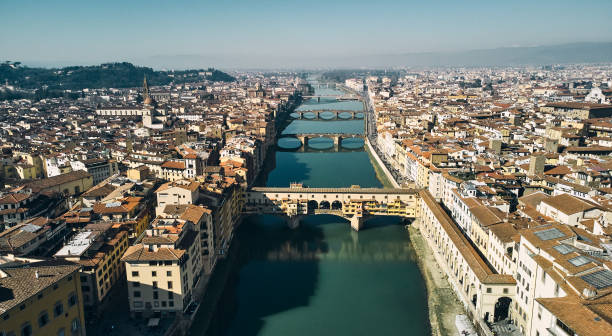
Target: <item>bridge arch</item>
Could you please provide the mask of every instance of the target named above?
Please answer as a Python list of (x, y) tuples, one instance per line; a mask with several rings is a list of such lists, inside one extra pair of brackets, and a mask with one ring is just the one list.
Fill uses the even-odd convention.
[(334, 210), (338, 210), (342, 209), (342, 202), (341, 202), (337, 200), (331, 203), (331, 209)]
[(329, 201), (324, 200), (319, 203), (319, 209), (331, 209), (331, 206)]
[(309, 210), (319, 209), (319, 205), (317, 201), (315, 200), (309, 200), (307, 204)]
[(512, 300), (511, 298), (504, 296), (498, 299), (495, 305), (494, 310), (494, 322), (502, 321), (503, 320), (507, 318), (508, 318), (510, 305)]

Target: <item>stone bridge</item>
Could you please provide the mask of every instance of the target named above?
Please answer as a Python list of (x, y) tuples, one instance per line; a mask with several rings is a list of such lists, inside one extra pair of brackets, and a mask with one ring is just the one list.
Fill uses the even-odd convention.
[[(317, 120), (339, 120), (364, 119), (364, 111), (344, 110), (306, 110), (304, 111), (295, 111), (291, 114), (294, 115), (294, 119)], [(332, 117), (327, 119), (322, 117), (322, 113), (326, 112), (332, 113)], [(310, 113), (314, 114), (314, 118), (308, 118), (303, 115)], [(348, 114), (351, 116), (347, 118), (340, 117), (341, 114), (345, 115)]]
[(332, 139), (335, 147), (341, 145), (343, 139), (352, 138), (362, 138), (365, 136), (360, 133), (293, 133), (295, 134), (289, 133), (285, 133), (281, 135), (284, 137), (294, 137), (298, 139), (302, 143), (303, 147), (307, 147), (309, 139), (323, 137)]
[(254, 187), (246, 192), (244, 214), (273, 214), (287, 216), (290, 227), (297, 227), (301, 217), (306, 215), (331, 214), (349, 220), (352, 228), (357, 231), (361, 229), (365, 219), (370, 216), (397, 216), (405, 218), (416, 218), (418, 199), (418, 189), (368, 188), (362, 188), (355, 186), (348, 188), (307, 188), (299, 184), (294, 184), (288, 188), (266, 187)]
[(340, 101), (345, 100), (360, 100), (359, 96), (350, 94), (347, 94), (343, 95), (312, 95), (302, 96), (303, 98), (310, 99), (317, 99), (317, 102), (321, 102), (321, 98), (332, 98)]

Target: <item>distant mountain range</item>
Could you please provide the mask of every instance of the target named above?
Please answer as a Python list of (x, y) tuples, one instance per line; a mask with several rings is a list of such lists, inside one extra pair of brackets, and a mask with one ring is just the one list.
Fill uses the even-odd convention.
[(281, 69), (354, 68), (423, 67), (448, 66), (487, 66), (536, 65), (578, 63), (612, 63), (612, 42), (585, 42), (557, 45), (526, 47), (510, 47), (451, 52), (427, 52), (392, 54), (376, 54), (347, 56), (321, 57), (304, 56), (286, 57), (271, 55), (222, 55), (218, 54), (204, 55), (163, 55), (140, 59), (134, 61), (138, 63), (157, 68), (180, 68), (184, 69), (201, 67), (207, 65), (228, 69)]
[(397, 55), (385, 55), (378, 57), (370, 57), (363, 61), (394, 66), (487, 66), (514, 65), (537, 65), (571, 63), (605, 63), (612, 62), (612, 42), (607, 43), (577, 43), (547, 46), (523, 47), (510, 47), (491, 49), (472, 50), (460, 52), (434, 53), (412, 53)]

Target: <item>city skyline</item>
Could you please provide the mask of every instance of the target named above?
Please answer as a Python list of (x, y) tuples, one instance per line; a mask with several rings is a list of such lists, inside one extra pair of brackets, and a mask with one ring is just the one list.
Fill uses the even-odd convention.
[[(70, 1), (44, 3), (25, 1), (17, 3), (4, 3), (0, 5), (1, 28), (0, 41), (5, 47), (4, 58), (36, 66), (54, 66), (96, 64), (105, 62), (128, 61), (158, 68), (187, 68), (199, 65), (231, 68), (334, 67), (348, 57), (354, 66), (378, 65), (367, 61), (378, 56), (427, 53), (452, 53), (472, 50), (543, 46), (581, 42), (610, 42), (612, 26), (607, 14), (612, 10), (612, 3), (604, 1), (591, 1), (583, 3), (553, 1), (500, 3), (477, 2), (470, 5), (447, 2), (428, 4), (417, 2), (396, 3), (391, 1), (376, 2), (352, 1), (289, 3), (276, 1), (219, 3), (215, 2), (185, 2), (180, 6), (158, 2), (138, 1), (118, 4), (113, 1), (93, 4)], [(588, 29), (578, 29), (570, 22), (588, 22)]]

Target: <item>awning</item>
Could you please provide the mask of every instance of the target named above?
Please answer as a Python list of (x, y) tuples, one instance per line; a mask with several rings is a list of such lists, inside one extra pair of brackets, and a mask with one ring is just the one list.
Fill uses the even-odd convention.
[(155, 327), (159, 326), (160, 319), (158, 318), (153, 318), (149, 319), (147, 326), (150, 327)]

